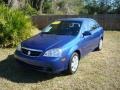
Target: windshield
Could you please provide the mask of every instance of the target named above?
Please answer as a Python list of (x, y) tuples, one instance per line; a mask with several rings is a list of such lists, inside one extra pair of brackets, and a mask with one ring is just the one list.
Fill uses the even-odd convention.
[(80, 29), (81, 23), (80, 22), (70, 21), (56, 21), (52, 23), (43, 29), (41, 33), (44, 34), (51, 34), (64, 35), (77, 35)]

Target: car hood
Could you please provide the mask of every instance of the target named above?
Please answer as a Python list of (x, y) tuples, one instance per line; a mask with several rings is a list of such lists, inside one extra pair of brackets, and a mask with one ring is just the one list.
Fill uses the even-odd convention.
[(55, 35), (43, 34), (39, 34), (35, 36), (34, 36), (31, 38), (26, 40), (21, 43), (23, 47), (24, 47), (40, 50), (44, 50), (42, 51), (52, 48), (57, 48), (61, 47), (72, 40), (72, 38), (73, 40), (75, 36), (72, 36), (68, 35), (70, 36), (66, 35)]

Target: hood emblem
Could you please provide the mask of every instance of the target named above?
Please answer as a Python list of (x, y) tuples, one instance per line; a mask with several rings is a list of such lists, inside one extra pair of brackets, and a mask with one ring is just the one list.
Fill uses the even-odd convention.
[(30, 53), (32, 52), (28, 51), (28, 55), (32, 54)]

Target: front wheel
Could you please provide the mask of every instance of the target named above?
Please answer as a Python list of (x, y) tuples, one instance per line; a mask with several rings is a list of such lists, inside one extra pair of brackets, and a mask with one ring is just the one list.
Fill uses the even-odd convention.
[(104, 40), (100, 39), (99, 44), (97, 49), (98, 51), (102, 50), (103, 45), (103, 41)]
[(68, 72), (69, 74), (73, 74), (77, 71), (79, 63), (79, 57), (78, 52), (77, 54), (76, 52), (72, 54), (71, 59), (68, 66)]

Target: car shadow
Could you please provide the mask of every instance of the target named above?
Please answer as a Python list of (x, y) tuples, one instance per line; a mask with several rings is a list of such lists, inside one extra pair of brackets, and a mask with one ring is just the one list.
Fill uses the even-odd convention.
[(66, 73), (54, 74), (49, 74), (36, 71), (32, 70), (25, 69), (20, 67), (16, 61), (14, 57), (14, 55), (9, 55), (6, 59), (1, 61), (0, 64), (0, 77), (7, 79), (14, 82), (21, 83), (33, 83), (45, 81), (51, 79), (55, 77), (64, 76), (66, 75)]

